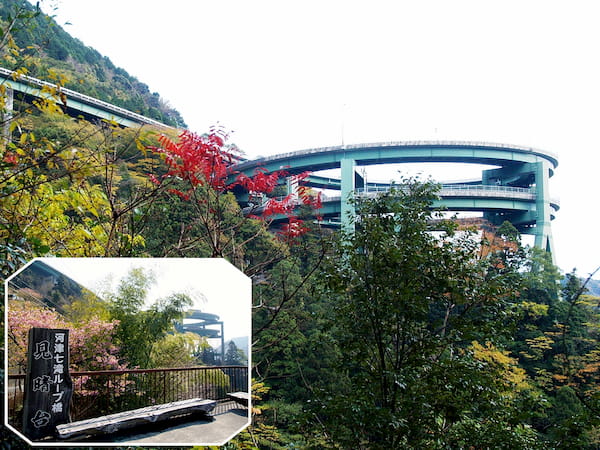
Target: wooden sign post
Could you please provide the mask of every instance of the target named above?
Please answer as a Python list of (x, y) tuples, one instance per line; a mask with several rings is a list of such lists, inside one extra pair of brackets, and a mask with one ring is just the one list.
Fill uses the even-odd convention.
[(70, 402), (73, 390), (72, 383), (69, 373), (69, 330), (64, 329), (31, 328), (29, 332), (28, 355), (24, 404), (23, 431), (26, 436), (33, 440), (55, 434), (57, 425), (69, 422), (69, 412)]

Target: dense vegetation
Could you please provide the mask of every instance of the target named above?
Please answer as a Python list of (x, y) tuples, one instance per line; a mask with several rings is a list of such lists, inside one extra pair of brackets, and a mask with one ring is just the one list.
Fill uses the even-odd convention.
[[(303, 191), (305, 205), (298, 216), (285, 204), (272, 200), (270, 212), (289, 214), (289, 225), (277, 233), (269, 229), (269, 216), (246, 217), (230, 191), (232, 186), (273, 195), (278, 177), (230, 181), (227, 172), (227, 158), (236, 150), (218, 128), (200, 137), (189, 133), (158, 138), (155, 132), (96, 125), (65, 116), (49, 102), (32, 107), (10, 120), (11, 140), (0, 149), (0, 267), (4, 278), (33, 256), (146, 256), (224, 257), (254, 278), (252, 363), (255, 398), (252, 426), (227, 445), (231, 448), (597, 448), (600, 444), (600, 320), (599, 299), (586, 291), (575, 271), (563, 277), (545, 252), (522, 247), (517, 231), (508, 223), (480, 234), (449, 221), (442, 221), (430, 207), (439, 187), (432, 182), (409, 179), (401, 181), (404, 188), (358, 204), (353, 232), (332, 233), (320, 228), (313, 219), (320, 202), (314, 192)], [(120, 345), (119, 356), (107, 346), (106, 360), (114, 364), (179, 364), (169, 356), (191, 346), (184, 337), (168, 337), (166, 332), (187, 302), (183, 297), (172, 298), (168, 308), (140, 312), (140, 297), (149, 282), (143, 273), (133, 273), (106, 303), (85, 302), (65, 312), (82, 325), (95, 316), (104, 321), (103, 336)], [(15, 53), (15, 63), (25, 50), (5, 36), (2, 51)], [(17, 448), (22, 445), (4, 429), (2, 438)], [(44, 309), (47, 321), (67, 319)], [(26, 29), (28, 12), (14, 25)], [(230, 360), (239, 356), (232, 345), (227, 350)], [(201, 355), (202, 347), (189, 350)]]

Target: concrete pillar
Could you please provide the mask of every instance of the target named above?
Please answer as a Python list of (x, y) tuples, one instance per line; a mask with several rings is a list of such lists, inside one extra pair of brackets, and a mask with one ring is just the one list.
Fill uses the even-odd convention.
[(340, 162), (341, 172), (341, 226), (343, 231), (354, 231), (354, 226), (351, 220), (355, 213), (355, 208), (353, 204), (348, 201), (354, 193), (355, 185), (355, 160), (350, 158), (343, 157)]
[(298, 189), (299, 185), (297, 177), (293, 176), (289, 176), (286, 181), (287, 187), (287, 195), (292, 194), (293, 199), (297, 200), (298, 198)]
[(11, 138), (10, 127), (11, 122), (13, 115), (14, 92), (12, 88), (6, 87), (5, 93), (4, 104), (4, 108), (2, 112), (2, 122), (3, 126), (2, 129), (2, 137), (1, 144), (3, 148), (9, 143)]
[(551, 231), (551, 210), (548, 185), (550, 170), (548, 162), (544, 160), (535, 163), (536, 208), (536, 226), (534, 231), (535, 241), (535, 246), (552, 253), (553, 262), (554, 256), (553, 251), (554, 249)]

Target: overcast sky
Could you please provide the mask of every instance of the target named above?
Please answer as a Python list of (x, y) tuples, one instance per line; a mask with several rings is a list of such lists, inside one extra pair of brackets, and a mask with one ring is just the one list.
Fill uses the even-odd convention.
[[(55, 18), (71, 34), (97, 50), (158, 93), (181, 113), (192, 131), (203, 132), (218, 122), (233, 132), (232, 139), (250, 157), (332, 145), (407, 140), (453, 140), (497, 142), (537, 148), (557, 154), (560, 165), (550, 183), (551, 196), (561, 198), (561, 208), (553, 225), (557, 262), (565, 272), (577, 267), (583, 276), (600, 266), (599, 210), (598, 203), (600, 72), (599, 61), (600, 30), (595, 2), (517, 1), (309, 1), (296, 2), (270, 1), (46, 0), (46, 5), (56, 7)], [(434, 177), (455, 179), (455, 172)]]

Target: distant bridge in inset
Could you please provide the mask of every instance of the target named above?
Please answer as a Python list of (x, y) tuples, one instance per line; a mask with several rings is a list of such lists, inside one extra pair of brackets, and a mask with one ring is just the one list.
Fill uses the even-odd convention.
[[(445, 163), (478, 164), (494, 167), (482, 170), (480, 179), (462, 183), (444, 184), (433, 207), (444, 207), (447, 211), (483, 213), (483, 217), (494, 225), (499, 225), (506, 220), (513, 224), (521, 233), (535, 235), (535, 246), (552, 252), (553, 248), (551, 223), (560, 204), (549, 196), (549, 180), (558, 164), (557, 158), (548, 152), (532, 148), (483, 142), (417, 141), (413, 142), (394, 142), (337, 146), (304, 150), (240, 162), (232, 168), (249, 176), (260, 166), (268, 172), (284, 169), (291, 175), (308, 171), (312, 173), (303, 183), (312, 188), (339, 191), (338, 195), (323, 196), (323, 209), (319, 212), (325, 223), (349, 228), (351, 216), (355, 213), (354, 205), (349, 201), (352, 195), (372, 196), (390, 189), (391, 183), (367, 183), (355, 168), (362, 166), (403, 163)], [(319, 176), (317, 172), (330, 169), (340, 169), (341, 178)], [(288, 182), (288, 194), (293, 193), (295, 188), (292, 183)], [(247, 196), (239, 194), (238, 199), (242, 202), (247, 201)]]
[(67, 103), (61, 105), (67, 109), (69, 114), (74, 116), (78, 115), (114, 122), (124, 127), (134, 127), (142, 125), (151, 125), (168, 128), (172, 128), (163, 123), (128, 110), (63, 87), (57, 88), (57, 85), (30, 76), (19, 74), (13, 71), (0, 67), (0, 85), (6, 87), (8, 100), (6, 109), (11, 110), (13, 101), (13, 92), (18, 92), (27, 97), (47, 99), (53, 99), (51, 92), (57, 91), (64, 95)]

